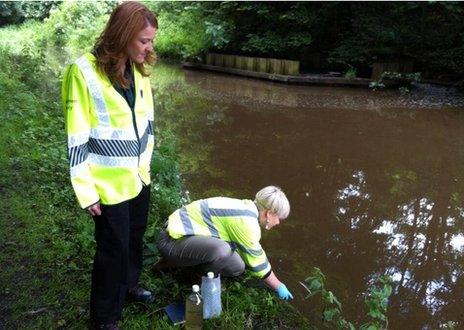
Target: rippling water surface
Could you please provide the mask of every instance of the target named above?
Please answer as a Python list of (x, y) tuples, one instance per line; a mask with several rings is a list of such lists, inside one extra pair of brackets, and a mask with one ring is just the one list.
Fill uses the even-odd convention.
[(387, 274), (394, 279), (394, 290), (389, 307), (388, 317), (392, 329), (434, 329), (451, 320), (459, 327), (464, 327), (464, 202), (464, 96), (452, 89), (421, 84), (410, 93), (404, 95), (397, 91), (372, 91), (366, 89), (286, 85), (201, 71), (185, 71), (175, 66), (160, 64), (153, 73), (157, 108), (157, 128), (175, 134), (186, 183), (194, 199), (217, 195), (251, 198), (258, 189), (269, 184), (279, 185), (288, 195), (292, 208), (291, 216), (279, 227), (263, 234), (262, 243), (276, 272), (295, 294), (294, 305), (304, 314), (311, 316), (313, 305), (298, 282), (306, 278), (313, 266), (319, 267), (328, 277), (328, 286), (342, 302), (345, 317), (359, 325), (367, 320), (362, 296), (378, 275)]

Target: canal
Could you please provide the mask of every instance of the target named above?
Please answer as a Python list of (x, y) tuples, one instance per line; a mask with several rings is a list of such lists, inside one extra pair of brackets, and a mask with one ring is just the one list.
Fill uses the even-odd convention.
[(345, 318), (359, 325), (367, 320), (363, 295), (379, 275), (388, 274), (393, 280), (393, 291), (388, 312), (391, 329), (434, 329), (450, 321), (463, 325), (464, 272), (464, 97), (451, 88), (422, 85), (408, 93), (399, 90), (377, 91), (356, 88), (293, 86), (207, 72), (183, 70), (178, 66), (160, 63), (155, 69), (153, 78), (156, 108), (155, 113), (157, 129), (174, 138), (186, 184), (192, 199), (219, 195), (252, 199), (260, 188), (271, 184), (280, 186), (286, 193), (291, 203), (291, 216), (272, 231), (263, 232), (262, 244), (276, 273), (296, 296), (291, 304), (310, 317), (315, 303), (305, 297), (306, 292), (298, 283), (306, 278), (314, 266), (319, 267), (328, 278), (327, 286), (341, 301)]

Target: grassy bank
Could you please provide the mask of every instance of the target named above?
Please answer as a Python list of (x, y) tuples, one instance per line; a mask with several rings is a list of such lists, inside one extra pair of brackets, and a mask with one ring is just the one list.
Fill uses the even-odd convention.
[[(28, 38), (41, 23), (33, 23), (17, 29), (0, 30), (0, 151), (0, 205), (2, 212), (0, 222), (0, 329), (24, 328), (28, 329), (61, 328), (84, 329), (87, 325), (91, 267), (95, 245), (93, 237), (93, 223), (91, 218), (77, 206), (69, 179), (63, 118), (59, 98), (60, 75), (65, 65), (55, 55), (66, 56), (66, 49), (78, 50), (71, 44), (62, 45), (62, 54), (48, 42), (46, 36), (32, 40)], [(156, 234), (169, 213), (179, 206), (182, 186), (177, 167), (176, 152), (168, 137), (170, 132), (156, 132), (158, 144), (153, 160), (152, 202), (146, 241), (146, 265), (141, 281), (157, 294), (155, 306), (129, 305), (125, 309), (123, 327), (128, 329), (147, 328), (172, 328), (161, 308), (176, 299), (184, 299), (191, 284), (184, 273), (154, 273), (149, 266), (158, 258), (153, 245)], [(223, 298), (224, 310), (222, 317), (206, 322), (206, 328), (309, 328), (307, 321), (289, 305), (281, 302), (271, 293), (265, 290), (251, 287), (243, 281), (226, 282)], [(7, 43), (12, 32), (22, 36), (23, 43)], [(167, 93), (158, 93), (161, 98)]]

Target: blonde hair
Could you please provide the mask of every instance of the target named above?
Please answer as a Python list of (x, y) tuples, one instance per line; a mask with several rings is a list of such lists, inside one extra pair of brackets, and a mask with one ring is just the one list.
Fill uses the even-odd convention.
[(254, 201), (260, 211), (263, 210), (269, 210), (275, 214), (281, 219), (287, 218), (290, 212), (290, 205), (288, 200), (285, 194), (279, 187), (273, 186), (268, 186), (257, 192)]

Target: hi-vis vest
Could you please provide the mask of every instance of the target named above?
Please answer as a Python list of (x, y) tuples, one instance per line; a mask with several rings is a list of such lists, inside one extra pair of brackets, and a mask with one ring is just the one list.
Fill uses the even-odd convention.
[(243, 200), (221, 197), (215, 197), (193, 202), (185, 206), (171, 214), (168, 220), (167, 231), (172, 238), (177, 239), (182, 237), (191, 235), (216, 237), (229, 243), (233, 249), (237, 251), (244, 261), (248, 269), (252, 271), (255, 276), (262, 278), (270, 273), (271, 267), (264, 251), (259, 243), (261, 236), (261, 231), (258, 220), (258, 209), (252, 200)]
[(81, 207), (85, 208), (99, 201), (103, 204), (112, 205), (137, 197), (144, 184), (150, 184), (150, 162), (154, 145), (153, 108), (153, 99), (149, 79), (141, 75), (133, 65), (135, 101), (134, 109), (130, 108), (124, 97), (119, 94), (107, 77), (97, 70), (95, 57), (89, 52), (80, 58), (65, 71), (62, 87), (62, 100), (68, 137), (68, 150), (72, 185)]

